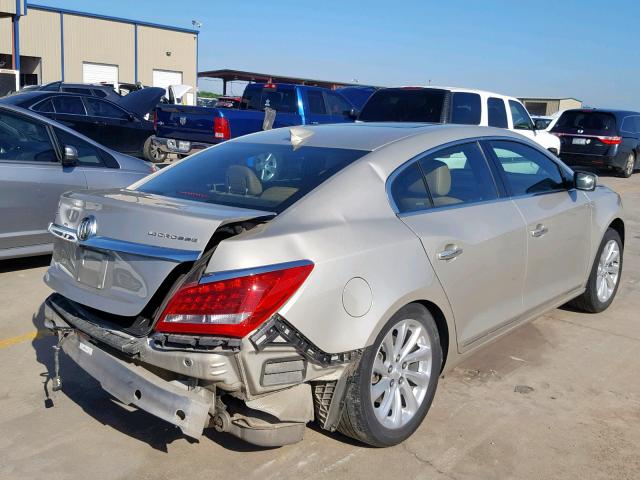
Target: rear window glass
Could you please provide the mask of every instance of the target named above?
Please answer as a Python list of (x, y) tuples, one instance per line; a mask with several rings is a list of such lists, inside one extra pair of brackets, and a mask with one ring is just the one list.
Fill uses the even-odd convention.
[(441, 120), (446, 91), (435, 89), (385, 89), (374, 93), (366, 103), (360, 115), (358, 120), (374, 122), (380, 121), (407, 122), (428, 122), (439, 123)]
[(573, 131), (582, 130), (587, 133), (592, 133), (594, 132), (606, 134), (615, 133), (616, 129), (615, 117), (608, 113), (584, 111), (569, 111), (562, 114), (552, 131), (567, 130)]
[(451, 123), (460, 124), (478, 125), (480, 123), (481, 111), (481, 99), (478, 94), (461, 92), (453, 93), (451, 116)]
[(248, 85), (245, 89), (240, 105), (240, 109), (257, 110), (263, 110), (268, 107), (279, 112), (294, 113), (298, 113), (297, 102), (297, 96), (293, 87), (285, 87), (265, 88), (261, 85)]
[(300, 147), (296, 149), (289, 145), (281, 145), (227, 142), (192, 156), (144, 183), (137, 190), (142, 192), (209, 203), (276, 212), (280, 212), (325, 181), (334, 174), (367, 153), (366, 151), (315, 147)]

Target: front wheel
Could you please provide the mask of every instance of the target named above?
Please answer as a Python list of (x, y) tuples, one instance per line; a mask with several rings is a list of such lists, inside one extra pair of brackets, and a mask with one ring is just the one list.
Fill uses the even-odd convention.
[(382, 447), (398, 444), (408, 438), (418, 427), (424, 418), (434, 398), (442, 360), (442, 351), (437, 328), (433, 317), (425, 307), (419, 304), (409, 304), (398, 311), (387, 323), (372, 346), (366, 348), (355, 372), (349, 382), (345, 396), (344, 407), (338, 428), (341, 433), (373, 446)]
[(160, 163), (164, 162), (167, 158), (167, 153), (161, 151), (158, 146), (153, 143), (150, 136), (145, 142), (143, 148), (143, 152), (145, 159), (154, 163)]
[(604, 311), (612, 302), (617, 292), (621, 276), (623, 259), (623, 246), (619, 233), (610, 227), (605, 234), (596, 256), (587, 284), (585, 292), (569, 304), (583, 311), (591, 313), (598, 313)]

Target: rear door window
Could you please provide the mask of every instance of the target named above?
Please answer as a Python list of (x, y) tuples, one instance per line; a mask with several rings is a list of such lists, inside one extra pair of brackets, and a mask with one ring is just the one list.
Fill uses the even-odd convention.
[(318, 115), (327, 115), (327, 110), (325, 104), (323, 95), (321, 91), (317, 90), (309, 90), (307, 93), (307, 98), (309, 105), (309, 110), (311, 114)]
[(256, 110), (263, 110), (268, 107), (282, 113), (298, 113), (296, 90), (290, 86), (280, 86), (276, 85), (271, 88), (265, 88), (261, 85), (253, 85), (249, 84), (245, 89), (240, 107), (241, 109)]
[(509, 100), (509, 104), (510, 110), (512, 116), (513, 124), (513, 129), (528, 130), (532, 130), (533, 126), (532, 121), (527, 111), (523, 105), (518, 102), (513, 100)]
[(442, 122), (442, 114), (447, 91), (438, 89), (426, 88), (391, 88), (377, 91), (368, 100), (359, 116), (358, 120), (369, 122), (429, 122), (438, 123)]
[(329, 92), (323, 92), (326, 100), (330, 115), (341, 116), (348, 115), (352, 107), (346, 100), (339, 95), (335, 93)]
[(514, 141), (488, 141), (490, 146), (504, 175), (508, 187), (512, 196), (518, 196), (553, 192), (565, 189), (565, 182), (558, 165), (544, 154), (529, 146)]
[(33, 110), (37, 112), (48, 113), (54, 113), (54, 111), (53, 104), (51, 99), (47, 99), (47, 100), (41, 102), (33, 106), (32, 109)]
[(481, 118), (481, 100), (480, 95), (473, 93), (461, 92), (457, 92), (452, 95), (451, 123), (460, 124), (479, 125)]
[(122, 109), (106, 101), (91, 97), (85, 98), (85, 102), (88, 106), (93, 116), (111, 118), (127, 120), (129, 117), (128, 113)]
[(610, 113), (591, 111), (576, 111), (568, 111), (563, 113), (554, 127), (551, 131), (558, 131), (568, 133), (597, 134), (607, 136), (615, 135), (617, 132), (615, 117)]
[(74, 96), (57, 96), (52, 99), (53, 105), (56, 113), (63, 114), (86, 115), (86, 111), (82, 101), (80, 97)]
[(399, 213), (405, 213), (423, 210), (429, 208), (431, 204), (427, 191), (425, 181), (417, 161), (403, 169), (392, 182), (391, 187), (391, 195)]
[(508, 123), (506, 110), (504, 100), (499, 98), (491, 97), (487, 99), (488, 121), (488, 125), (492, 127), (503, 128), (508, 128)]
[(45, 125), (36, 120), (9, 112), (0, 111), (0, 160), (5, 161), (32, 162), (43, 162), (50, 163), (58, 161), (55, 151)]
[(625, 117), (620, 128), (621, 132), (635, 134), (640, 132), (640, 116), (629, 116)]
[(448, 148), (429, 155), (420, 160), (420, 165), (425, 176), (426, 182), (434, 207), (474, 203), (496, 199), (498, 195), (494, 180), (485, 158), (477, 143), (473, 142)]

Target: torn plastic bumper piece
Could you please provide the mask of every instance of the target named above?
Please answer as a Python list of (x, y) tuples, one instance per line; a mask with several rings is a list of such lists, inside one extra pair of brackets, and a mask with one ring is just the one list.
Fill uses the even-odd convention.
[(355, 350), (338, 353), (327, 353), (322, 350), (305, 337), (282, 317), (276, 314), (266, 322), (253, 334), (249, 338), (255, 349), (259, 352), (269, 347), (282, 347), (283, 343), (277, 339), (281, 339), (287, 344), (293, 347), (310, 361), (321, 366), (330, 366), (351, 363), (360, 358), (363, 350)]
[(71, 332), (61, 347), (77, 364), (100, 383), (102, 388), (124, 404), (131, 404), (180, 428), (185, 435), (198, 439), (209, 422), (209, 414), (214, 402), (214, 392), (198, 387), (190, 390), (185, 386), (168, 382), (145, 369), (134, 364), (123, 361), (102, 350), (87, 340), (83, 340), (76, 332)]

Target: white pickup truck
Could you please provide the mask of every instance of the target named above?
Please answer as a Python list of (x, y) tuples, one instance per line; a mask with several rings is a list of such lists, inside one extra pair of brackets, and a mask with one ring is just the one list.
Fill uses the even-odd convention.
[(560, 153), (560, 139), (544, 130), (536, 130), (535, 125), (523, 104), (515, 98), (487, 91), (453, 87), (412, 87), (386, 88), (374, 92), (364, 106), (358, 117), (358, 121), (369, 122), (417, 122), (465, 124), (503, 128), (520, 133), (556, 155)]

